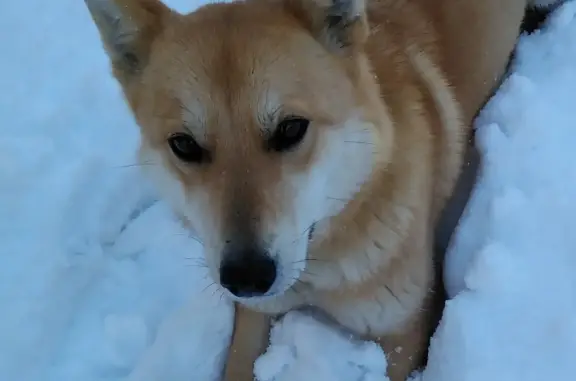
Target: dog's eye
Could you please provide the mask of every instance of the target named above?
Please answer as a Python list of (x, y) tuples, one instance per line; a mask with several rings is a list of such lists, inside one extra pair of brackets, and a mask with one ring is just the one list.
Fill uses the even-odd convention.
[(280, 152), (288, 150), (295, 147), (299, 143), (302, 141), (307, 131), (310, 121), (306, 119), (298, 117), (289, 117), (279, 123), (269, 142), (269, 147), (273, 150)]
[(182, 133), (176, 133), (168, 138), (168, 143), (170, 148), (176, 157), (185, 162), (190, 163), (201, 163), (206, 162), (209, 158), (209, 152), (200, 146), (192, 136)]

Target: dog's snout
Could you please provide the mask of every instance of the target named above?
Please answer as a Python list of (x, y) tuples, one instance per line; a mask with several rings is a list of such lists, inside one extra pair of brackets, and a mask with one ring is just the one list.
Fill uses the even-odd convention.
[(220, 270), (220, 283), (234, 295), (238, 297), (250, 297), (261, 296), (267, 293), (275, 282), (277, 275), (277, 266), (274, 260), (266, 253), (258, 250), (251, 249), (237, 252), (233, 252), (227, 253), (221, 263)]

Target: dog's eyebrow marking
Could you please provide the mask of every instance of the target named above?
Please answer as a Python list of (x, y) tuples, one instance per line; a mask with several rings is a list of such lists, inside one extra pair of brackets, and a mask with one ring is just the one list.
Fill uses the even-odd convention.
[(207, 140), (207, 134), (205, 113), (205, 109), (198, 98), (194, 97), (189, 101), (184, 101), (180, 100), (180, 109), (182, 121), (182, 127), (195, 137), (199, 143), (205, 144)]
[(275, 130), (282, 108), (280, 97), (276, 94), (271, 92), (270, 88), (267, 83), (265, 89), (259, 97), (257, 109), (256, 111), (257, 115), (256, 117), (264, 135), (267, 136), (271, 134)]

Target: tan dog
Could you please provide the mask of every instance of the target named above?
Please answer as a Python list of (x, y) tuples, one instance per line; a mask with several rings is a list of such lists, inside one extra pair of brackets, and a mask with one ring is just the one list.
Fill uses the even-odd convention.
[(433, 228), (458, 177), (473, 117), (500, 81), (516, 42), (527, 0), (355, 0), (255, 0), (207, 5), (188, 15), (180, 15), (157, 0), (86, 0), (127, 100), (142, 130), (141, 158), (164, 196), (204, 245), (207, 264), (216, 283), (238, 304), (235, 331), (226, 371), (226, 380), (252, 380), (254, 359), (264, 350), (268, 339), (268, 316), (306, 305), (317, 306), (357, 334), (378, 341), (389, 355), (389, 375), (392, 381), (401, 381), (425, 359), (433, 318)]

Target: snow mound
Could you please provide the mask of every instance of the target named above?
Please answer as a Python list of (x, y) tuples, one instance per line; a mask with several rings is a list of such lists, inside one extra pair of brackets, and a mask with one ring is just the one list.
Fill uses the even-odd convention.
[(256, 363), (255, 370), (256, 378), (260, 381), (322, 380), (341, 381), (359, 380), (370, 381), (387, 381), (386, 372), (386, 359), (380, 347), (375, 343), (358, 341), (352, 335), (346, 334), (308, 315), (298, 312), (291, 312), (284, 317), (281, 322), (274, 326), (271, 333), (271, 344), (268, 350)]

